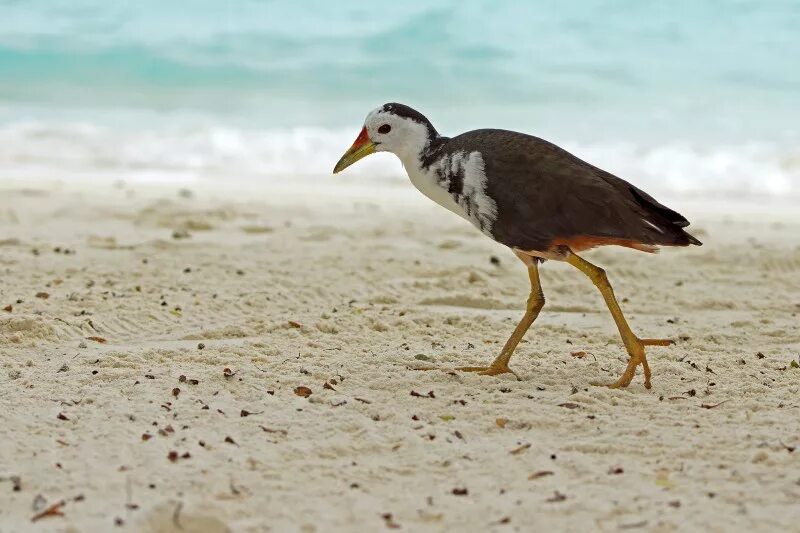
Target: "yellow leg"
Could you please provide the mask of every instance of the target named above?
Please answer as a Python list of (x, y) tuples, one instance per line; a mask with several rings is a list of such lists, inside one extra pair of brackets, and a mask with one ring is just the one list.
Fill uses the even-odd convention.
[(509, 361), (515, 349), (525, 334), (537, 317), (545, 302), (540, 283), (537, 260), (529, 258), (522, 259), (528, 266), (528, 271), (531, 287), (525, 314), (504, 346), (501, 352), (489, 367), (462, 367), (457, 370), (472, 372), (479, 372), (480, 374), (493, 376), (509, 372), (517, 376), (508, 366)]
[(619, 306), (611, 286), (604, 270), (574, 254), (570, 252), (567, 257), (566, 261), (577, 268), (589, 277), (601, 293), (616, 324), (623, 342), (630, 356), (626, 369), (620, 378), (614, 383), (608, 386), (615, 388), (627, 387), (631, 382), (635, 374), (636, 367), (642, 363), (645, 381), (645, 387), (649, 389), (651, 385), (650, 381), (651, 373), (645, 354), (644, 347), (650, 345), (667, 346), (674, 343), (670, 340), (654, 339), (640, 339), (631, 330)]

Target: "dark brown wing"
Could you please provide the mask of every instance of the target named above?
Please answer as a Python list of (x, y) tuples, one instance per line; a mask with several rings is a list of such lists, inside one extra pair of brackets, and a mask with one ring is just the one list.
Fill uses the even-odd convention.
[(491, 228), (494, 238), (503, 244), (525, 250), (546, 251), (556, 244), (592, 236), (598, 243), (619, 244), (627, 242), (649, 246), (684, 246), (702, 243), (681, 229), (689, 224), (683, 216), (661, 204), (646, 193), (625, 181), (578, 158), (553, 144), (539, 138), (511, 131), (486, 129), (472, 131), (450, 139), (447, 150), (480, 151), (483, 157), (487, 179), (486, 193), (497, 203), (498, 217)]

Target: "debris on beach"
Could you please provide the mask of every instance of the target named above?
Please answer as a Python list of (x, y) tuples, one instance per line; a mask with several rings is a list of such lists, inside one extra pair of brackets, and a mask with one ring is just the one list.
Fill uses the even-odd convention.
[(307, 398), (312, 394), (312, 390), (308, 387), (304, 386), (299, 386), (294, 389), (294, 394), (295, 394), (302, 397)]
[(66, 505), (66, 501), (61, 500), (43, 510), (35, 515), (31, 518), (31, 522), (36, 522), (44, 518), (49, 517), (59, 516), (63, 517), (64, 515), (62, 508)]

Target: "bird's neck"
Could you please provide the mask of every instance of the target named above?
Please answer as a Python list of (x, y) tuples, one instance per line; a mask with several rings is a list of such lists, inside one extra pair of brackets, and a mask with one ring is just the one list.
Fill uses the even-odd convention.
[(405, 157), (399, 155), (411, 182), (419, 191), (435, 202), (456, 214), (469, 220), (463, 208), (458, 205), (459, 195), (450, 191), (449, 182), (450, 160), (446, 158), (446, 144), (449, 138), (438, 136), (428, 139), (427, 143), (420, 149), (409, 152)]
[(411, 171), (427, 171), (429, 167), (441, 157), (444, 146), (448, 138), (439, 135), (434, 131), (427, 138), (423, 144), (414, 146), (409, 146), (405, 149), (397, 152), (397, 155), (407, 170)]

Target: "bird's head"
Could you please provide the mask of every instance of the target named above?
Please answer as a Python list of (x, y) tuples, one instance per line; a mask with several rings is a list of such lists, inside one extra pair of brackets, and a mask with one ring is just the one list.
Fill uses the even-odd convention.
[(376, 152), (384, 151), (394, 153), (404, 162), (410, 158), (418, 157), (438, 134), (428, 119), (415, 110), (402, 104), (394, 103), (388, 103), (368, 113), (363, 128), (354, 142), (337, 163), (333, 171), (334, 175), (366, 156)]

